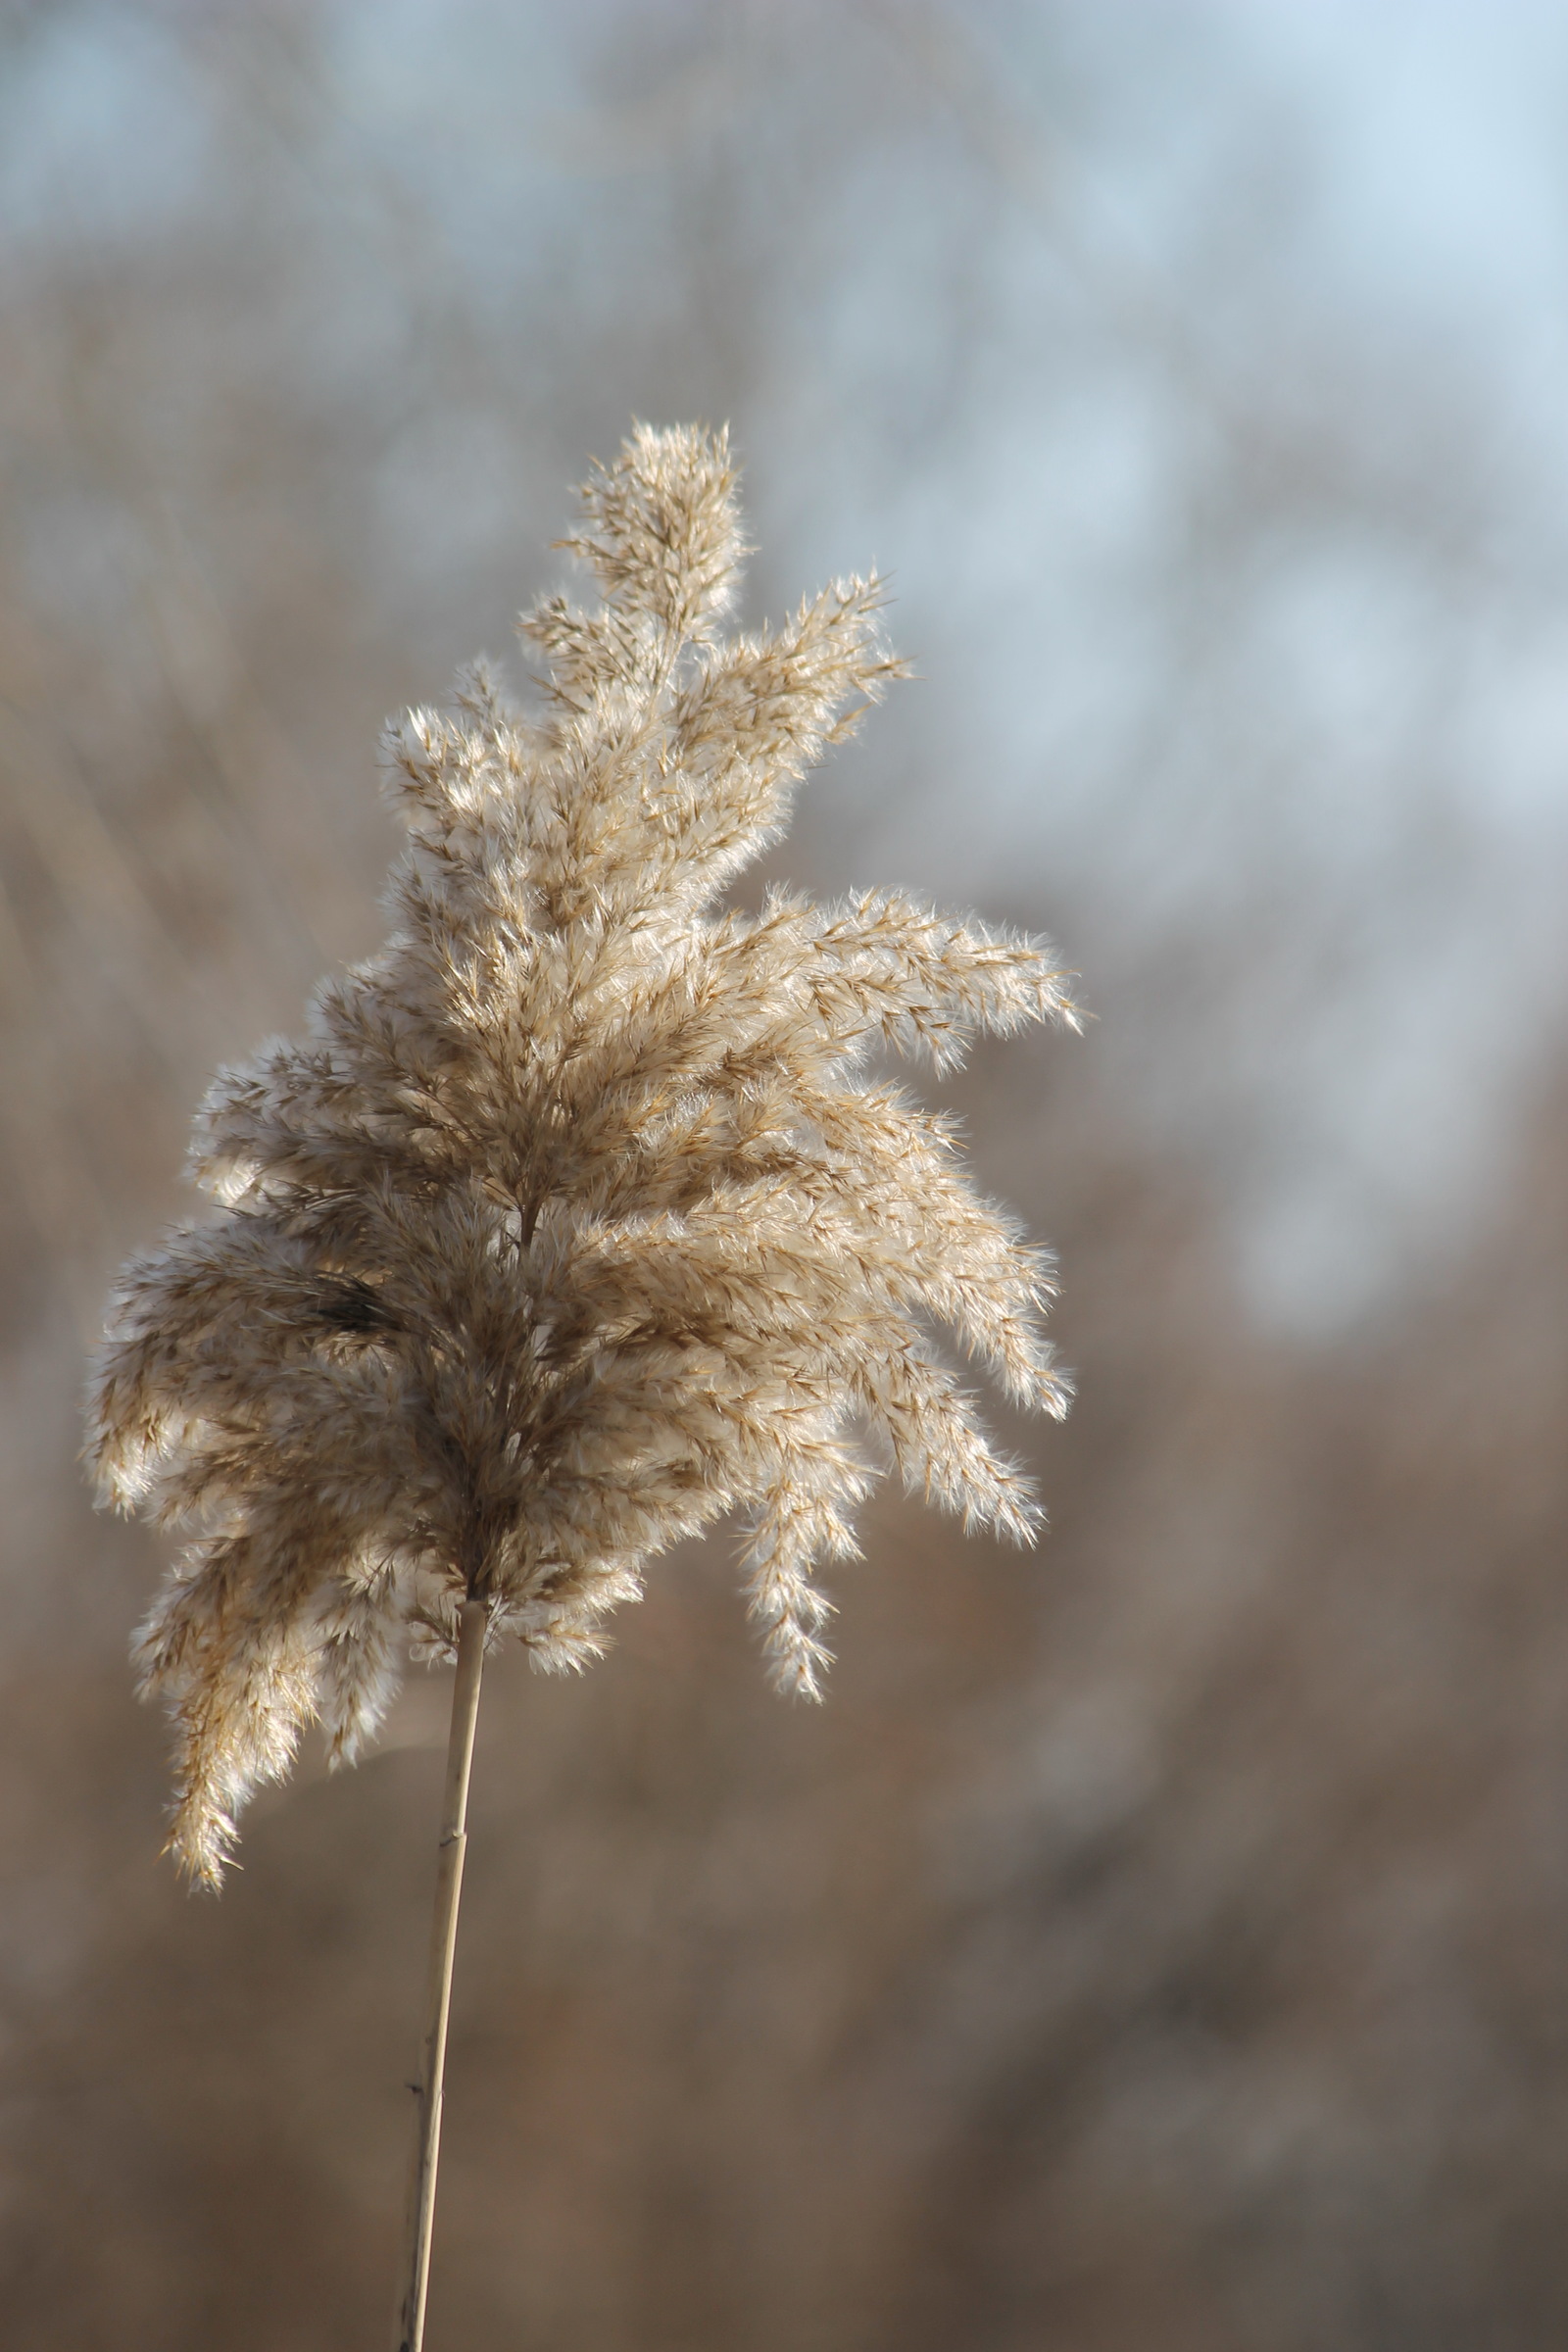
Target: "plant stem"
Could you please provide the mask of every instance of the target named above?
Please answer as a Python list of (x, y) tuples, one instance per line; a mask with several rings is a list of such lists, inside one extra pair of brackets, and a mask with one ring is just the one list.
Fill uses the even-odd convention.
[(440, 1840), (420, 2081), (417, 2086), (418, 2126), (409, 2192), (402, 2292), (394, 2340), (396, 2352), (421, 2352), (436, 2188), (448, 2019), (466, 1845), (466, 1816), (478, 1707), (488, 1611), (484, 1601), (469, 1598), (462, 1608)]

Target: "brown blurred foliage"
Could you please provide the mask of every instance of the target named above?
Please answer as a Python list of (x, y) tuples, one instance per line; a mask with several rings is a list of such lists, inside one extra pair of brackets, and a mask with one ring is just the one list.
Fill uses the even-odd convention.
[[(842, 1601), (828, 1706), (791, 1710), (767, 1694), (720, 1547), (669, 1560), (604, 1668), (564, 1686), (498, 1661), (483, 1701), (430, 2321), (433, 2344), (684, 2352), (1369, 2352), (1386, 2345), (1532, 2352), (1568, 2329), (1568, 1683), (1560, 1629), (1568, 1384), (1567, 1109), (1548, 990), (1486, 1206), (1413, 1284), (1320, 1346), (1270, 1331), (1236, 1277), (1224, 1163), (1171, 1142), (1115, 1032), (1171, 1038), (1169, 996), (1222, 1015), (1178, 1050), (1239, 1059), (1263, 952), (1239, 916), (1163, 975), (1137, 966), (1090, 888), (1036, 886), (997, 820), (995, 914), (1051, 923), (1089, 971), (1097, 1033), (986, 1053), (953, 1090), (986, 1178), (1061, 1250), (1058, 1335), (1082, 1401), (1039, 1451), (1054, 1531), (1038, 1558), (997, 1553), (886, 1503)], [(40, 107), (108, 74), (122, 108), (95, 158), (62, 115), (45, 226), (15, 225), (1, 285), (0, 1250), (5, 1272), (4, 2149), (5, 2344), (232, 2352), (373, 2342), (387, 2322), (444, 1726), (444, 1679), (419, 1681), (370, 1762), (266, 1799), (221, 1901), (190, 1900), (159, 1862), (164, 1731), (132, 1702), (123, 1649), (157, 1567), (149, 1538), (91, 1517), (74, 1467), (81, 1357), (113, 1264), (172, 1212), (187, 1117), (212, 1063), (296, 1019), (318, 971), (370, 946), (388, 843), (369, 757), (378, 720), (501, 632), (588, 450), (612, 448), (629, 414), (730, 416), (753, 464), (763, 608), (841, 561), (901, 558), (808, 519), (781, 550), (771, 530), (856, 464), (938, 467), (968, 411), (962, 322), (997, 208), (1039, 200), (1071, 249), (1070, 162), (1023, 141), (992, 70), (1018, 28), (1004, 10), (585, 7), (559, 74), (541, 10), (475, 22), (473, 72), (417, 110), (353, 79), (355, 10), (295, 5), (10, 11), (0, 71)], [(1245, 373), (1227, 408), (1170, 319), (1078, 252), (1059, 340), (1107, 338), (1203, 412), (1208, 440), (1182, 456), (1186, 545), (1211, 617), (1283, 514), (1349, 510), (1420, 564), (1447, 646), (1459, 579), (1496, 552), (1444, 434), (1355, 435), (1356, 398), (1303, 416)], [(954, 331), (858, 443), (833, 435), (831, 332), (865, 157), (909, 154), (957, 224), (933, 311)], [(917, 720), (817, 791), (874, 807), (888, 841), (927, 804)], [(1092, 147), (1095, 65), (1068, 10), (1040, 12), (1063, 102)], [(791, 863), (814, 887), (844, 883), (856, 817), (823, 815)], [(1171, 642), (1192, 699), (1218, 674), (1178, 580)], [(134, 160), (199, 117), (205, 128), (172, 194)], [(443, 212), (439, 182), (461, 171), (516, 246)], [(1123, 76), (1134, 97), (1166, 54), (1143, 17)], [(1200, 240), (1182, 292), (1234, 268)], [(1226, 742), (1269, 746), (1266, 700)]]

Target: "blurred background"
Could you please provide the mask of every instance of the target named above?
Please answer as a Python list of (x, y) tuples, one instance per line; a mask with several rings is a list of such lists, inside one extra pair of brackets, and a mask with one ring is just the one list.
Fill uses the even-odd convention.
[(0, 2341), (35, 2352), (312, 2352), (380, 2341), (389, 2323), (448, 1690), (419, 1677), (369, 1762), (329, 1780), (316, 1755), (257, 1808), (222, 1901), (188, 1898), (160, 1858), (164, 1728), (132, 1699), (124, 1649), (164, 1557), (155, 1540), (92, 1516), (74, 1464), (81, 1367), (117, 1262), (188, 1205), (177, 1171), (208, 1072), (299, 1016), (316, 976), (372, 948), (392, 830), (376, 797), (374, 736), (559, 578), (569, 485), (639, 417), (729, 419), (747, 473), (755, 620), (846, 567), (892, 572), (892, 634), (919, 672), (814, 784), (773, 869), (821, 892), (895, 882), (1056, 935), (1097, 1016), (1087, 1036), (1011, 1042), (948, 1087), (984, 1176), (1060, 1250), (1076, 1413), (1031, 1450), (1054, 1519), (1040, 1554), (1006, 1555), (889, 1499), (868, 1515), (868, 1563), (838, 1580), (838, 1666), (825, 1709), (789, 1709), (766, 1692), (722, 1543), (662, 1562), (606, 1666), (562, 1687), (504, 1657), (487, 1677), (455, 2017), (429, 2342), (469, 2352), (1528, 2352), (1568, 2339), (1568, 1492), (1560, 1422), (1568, 1394), (1568, 16), (1544, 0), (7, 0), (0, 8), (0, 1231), (4, 1307)]

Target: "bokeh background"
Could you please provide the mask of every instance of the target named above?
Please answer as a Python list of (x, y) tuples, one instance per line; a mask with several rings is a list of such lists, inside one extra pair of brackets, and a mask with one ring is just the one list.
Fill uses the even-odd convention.
[(477, 2352), (1532, 2352), (1568, 2339), (1568, 18), (1542, 0), (128, 0), (0, 6), (0, 1253), (4, 1263), (0, 2341), (32, 2352), (312, 2352), (380, 2341), (389, 2321), (447, 1693), (421, 1676), (365, 1766), (268, 1795), (220, 1902), (187, 1897), (160, 1859), (164, 1727), (132, 1701), (124, 1649), (161, 1564), (155, 1541), (91, 1515), (74, 1462), (81, 1369), (115, 1264), (180, 1210), (183, 1134), (212, 1065), (297, 1022), (316, 976), (372, 947), (392, 831), (376, 798), (374, 735), (557, 579), (569, 485), (640, 416), (730, 420), (748, 473), (754, 618), (871, 560), (894, 576), (893, 633), (919, 672), (814, 784), (775, 869), (820, 891), (898, 882), (1054, 933), (1083, 975), (1091, 1031), (985, 1051), (950, 1089), (984, 1175), (1059, 1247), (1078, 1409), (1032, 1451), (1054, 1518), (1042, 1552), (1016, 1558), (884, 1500), (841, 1600), (830, 1703), (792, 1710), (765, 1691), (722, 1543), (663, 1562), (606, 1666), (566, 1687), (504, 1658), (488, 1674), (456, 2006), (430, 2344)]

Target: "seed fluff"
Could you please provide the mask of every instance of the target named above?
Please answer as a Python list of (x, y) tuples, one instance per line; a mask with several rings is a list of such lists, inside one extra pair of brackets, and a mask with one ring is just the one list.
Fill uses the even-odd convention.
[(858, 1556), (852, 1512), (882, 1469), (966, 1521), (1029, 1542), (1040, 1516), (1030, 1484), (989, 1445), (943, 1335), (1021, 1404), (1060, 1414), (1067, 1393), (1041, 1334), (1050, 1264), (965, 1179), (950, 1128), (870, 1066), (879, 1045), (953, 1067), (971, 1035), (1074, 1012), (1050, 948), (877, 891), (823, 907), (777, 889), (755, 916), (714, 907), (726, 885), (786, 828), (794, 787), (900, 672), (879, 637), (876, 578), (834, 582), (771, 632), (723, 634), (744, 549), (726, 436), (642, 427), (584, 486), (573, 551), (599, 589), (592, 609), (548, 597), (519, 625), (546, 664), (533, 710), (514, 709), (481, 663), (461, 677), (453, 713), (416, 710), (387, 731), (385, 772), (408, 826), (382, 952), (317, 990), (305, 1042), (273, 1041), (216, 1080), (199, 1113), (190, 1170), (220, 1206), (124, 1269), (91, 1389), (89, 1455), (102, 1497), (186, 1539), (135, 1646), (144, 1690), (168, 1699), (178, 1733), (172, 1848), (196, 1878), (219, 1880), (249, 1792), (287, 1771), (303, 1726), (318, 1719), (334, 1762), (353, 1758), (380, 1721), (406, 1652), (449, 1653), (466, 1596), (546, 1669), (577, 1668), (601, 1652), (606, 1613), (638, 1595), (648, 1559), (730, 1513), (740, 1529), (745, 1587), (779, 1688), (814, 1696), (828, 1657), (817, 1565)]

